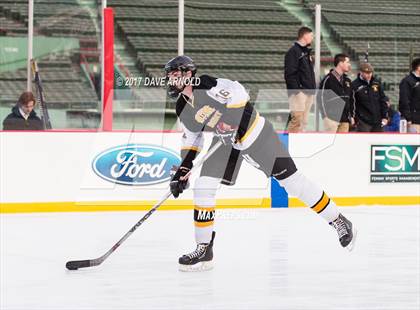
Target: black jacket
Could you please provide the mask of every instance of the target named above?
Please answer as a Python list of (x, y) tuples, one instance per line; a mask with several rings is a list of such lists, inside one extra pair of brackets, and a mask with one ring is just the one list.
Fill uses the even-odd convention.
[(27, 120), (21, 115), (18, 105), (17, 105), (12, 108), (12, 113), (7, 116), (3, 122), (3, 130), (43, 130), (43, 124), (40, 118), (36, 114), (34, 110), (31, 112)]
[(413, 73), (411, 73), (403, 79), (400, 83), (399, 88), (400, 91), (399, 96), (399, 110), (404, 118), (408, 121), (410, 121), (414, 124), (420, 124), (420, 78), (415, 76)]
[(382, 86), (379, 81), (372, 77), (370, 82), (363, 80), (359, 75), (352, 83), (352, 94), (350, 98), (350, 110), (352, 117), (353, 117), (366, 123), (373, 126), (381, 124), (381, 120), (387, 118), (387, 111), (388, 109), (384, 92)]
[(307, 47), (303, 47), (299, 44), (296, 41), (293, 46), (288, 50), (285, 56), (284, 72), (284, 76), (286, 83), (287, 88), (290, 94), (296, 93), (296, 89), (300, 90), (309, 89), (313, 90), (316, 88), (315, 75), (313, 66), (313, 62), (310, 54), (312, 50)]
[(317, 96), (317, 102), (322, 118), (328, 117), (330, 119), (339, 122), (349, 122), (351, 116), (350, 109), (351, 81), (344, 73), (341, 79), (341, 82), (335, 77), (331, 69), (321, 82)]

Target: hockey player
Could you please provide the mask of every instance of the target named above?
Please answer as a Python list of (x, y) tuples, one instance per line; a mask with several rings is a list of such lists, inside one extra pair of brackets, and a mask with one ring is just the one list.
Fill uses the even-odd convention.
[(272, 124), (259, 115), (249, 101), (249, 96), (244, 87), (237, 81), (203, 75), (196, 77), (197, 68), (192, 59), (186, 56), (179, 56), (170, 60), (165, 67), (168, 96), (177, 98), (176, 111), (183, 128), (181, 155), (182, 161), (170, 183), (171, 192), (176, 199), (188, 185), (189, 170), (193, 167), (193, 161), (203, 146), (203, 131), (214, 132), (212, 146), (220, 139), (225, 143), (204, 163), (194, 187), (194, 211), (196, 250), (179, 258), (180, 271), (192, 271), (212, 269), (214, 234), (213, 228), (215, 213), (216, 192), (219, 184), (233, 185), (243, 159), (265, 173), (267, 177), (273, 176), (288, 193), (296, 196), (337, 230), (340, 245), (352, 251), (356, 234), (351, 222), (340, 213), (335, 204), (324, 191), (298, 171), (286, 148), (280, 142)]

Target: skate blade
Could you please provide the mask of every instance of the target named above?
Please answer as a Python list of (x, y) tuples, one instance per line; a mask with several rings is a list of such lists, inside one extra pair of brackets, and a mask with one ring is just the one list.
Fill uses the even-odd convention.
[(357, 229), (353, 229), (353, 237), (351, 241), (346, 247), (346, 248), (349, 252), (353, 251), (353, 250), (355, 246), (357, 235)]
[(212, 261), (209, 261), (205, 262), (200, 262), (194, 265), (187, 265), (179, 264), (179, 271), (186, 272), (198, 272), (205, 271), (213, 269), (213, 263)]

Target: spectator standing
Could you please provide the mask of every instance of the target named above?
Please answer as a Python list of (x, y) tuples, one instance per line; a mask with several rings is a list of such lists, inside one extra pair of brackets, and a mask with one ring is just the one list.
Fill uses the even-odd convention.
[(412, 61), (411, 68), (411, 73), (401, 80), (399, 87), (399, 111), (401, 112), (401, 116), (407, 120), (408, 130), (409, 132), (413, 132), (420, 133), (420, 58), (417, 58)]
[(36, 101), (34, 96), (32, 92), (23, 92), (19, 98), (17, 103), (12, 109), (12, 113), (7, 116), (3, 122), (3, 130), (43, 130), (43, 124), (40, 118), (36, 114), (34, 110), (35, 105)]
[(309, 113), (314, 100), (314, 94), (316, 86), (314, 68), (314, 63), (311, 54), (310, 46), (313, 40), (313, 34), (311, 29), (307, 27), (301, 27), (298, 31), (298, 36), (297, 40), (291, 48), (287, 52), (285, 56), (284, 66), (285, 68), (284, 75), (288, 92), (290, 113), (288, 128), (288, 132), (302, 132), (305, 128), (308, 122)]
[(354, 117), (356, 122), (358, 132), (383, 132), (384, 130), (383, 126), (386, 126), (388, 120), (387, 115), (388, 108), (385, 95), (381, 83), (373, 76), (374, 68), (368, 63), (362, 63), (360, 66), (360, 70), (358, 76), (352, 83), (352, 95), (350, 98), (350, 106), (352, 117)]
[(344, 54), (337, 54), (334, 58), (334, 66), (336, 67), (329, 72), (320, 83), (320, 89), (318, 93), (317, 100), (320, 107), (320, 112), (323, 119), (324, 127), (325, 130), (331, 132), (349, 132), (350, 125), (354, 125), (354, 120), (351, 115), (350, 109), (351, 81), (346, 74), (351, 71), (351, 63), (348, 55)]

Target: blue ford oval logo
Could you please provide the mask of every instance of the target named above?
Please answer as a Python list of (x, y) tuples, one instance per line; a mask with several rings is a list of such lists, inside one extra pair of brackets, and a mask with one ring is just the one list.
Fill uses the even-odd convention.
[(125, 185), (151, 185), (165, 182), (170, 179), (170, 171), (173, 165), (180, 165), (181, 160), (178, 154), (171, 150), (159, 146), (134, 144), (113, 147), (97, 155), (93, 161), (92, 166), (95, 173), (100, 177), (110, 182)]

